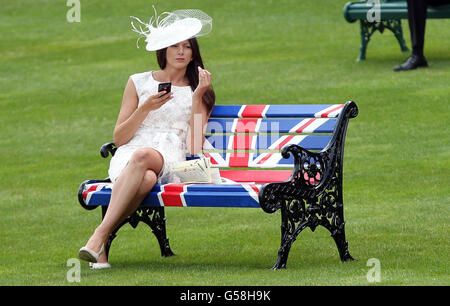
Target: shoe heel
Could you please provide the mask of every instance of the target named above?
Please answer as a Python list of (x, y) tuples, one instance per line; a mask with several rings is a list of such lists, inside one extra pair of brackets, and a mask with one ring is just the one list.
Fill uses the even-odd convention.
[(91, 250), (86, 247), (82, 247), (79, 251), (78, 255), (80, 259), (86, 261), (94, 263), (97, 263), (98, 259), (100, 256), (104, 251), (104, 244), (102, 244), (102, 246), (99, 252), (97, 253)]

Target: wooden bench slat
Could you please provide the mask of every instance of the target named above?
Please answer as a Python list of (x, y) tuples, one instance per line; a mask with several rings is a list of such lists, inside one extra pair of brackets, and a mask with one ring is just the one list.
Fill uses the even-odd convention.
[(239, 170), (221, 170), (220, 173), (222, 178), (226, 178), (236, 182), (253, 182), (256, 184), (261, 184), (271, 182), (282, 182), (288, 180), (292, 174), (292, 170), (243, 170), (245, 171)]
[[(145, 198), (141, 204), (142, 207), (159, 207), (163, 206), (168, 207), (247, 207), (260, 208), (258, 196), (260, 184), (242, 184), (236, 183), (234, 184), (166, 184), (164, 185), (156, 184)], [(95, 183), (91, 184), (87, 184), (83, 193), (83, 198), (87, 206), (107, 206), (111, 197), (112, 183)]]
[(228, 133), (332, 133), (336, 123), (336, 119), (324, 118), (308, 118), (304, 119), (298, 118), (272, 118), (268, 119), (256, 118), (258, 119), (250, 118), (235, 119), (231, 118), (213, 118), (208, 121), (206, 132), (207, 134)]
[[(380, 16), (381, 20), (398, 19), (408, 19), (407, 9), (407, 5), (406, 1), (396, 1), (394, 2), (384, 2), (380, 3)], [(345, 19), (349, 22), (353, 22), (359, 19), (366, 19), (369, 10), (373, 9), (374, 5), (369, 5), (365, 2), (348, 2), (344, 8), (344, 15)], [(435, 7), (430, 5), (427, 10), (427, 18), (431, 19), (444, 18), (450, 18), (450, 5), (444, 5)]]
[(289, 117), (333, 118), (337, 117), (344, 106), (344, 104), (329, 104), (325, 105), (215, 105), (210, 117), (213, 118), (259, 118), (282, 117), (284, 118)]
[(220, 153), (216, 152), (207, 152), (202, 153), (211, 160), (212, 167), (225, 168), (229, 167), (268, 168), (293, 168), (294, 164), (294, 160), (292, 156), (286, 159), (283, 158), (279, 152), (250, 153), (232, 152), (224, 152)]
[(297, 144), (309, 150), (322, 150), (328, 143), (331, 138), (331, 135), (277, 135), (273, 134), (261, 135), (253, 135), (244, 134), (240, 135), (206, 135), (205, 146), (205, 152), (222, 152), (228, 150), (253, 150), (253, 152), (263, 150), (280, 151), (285, 145), (292, 144)]

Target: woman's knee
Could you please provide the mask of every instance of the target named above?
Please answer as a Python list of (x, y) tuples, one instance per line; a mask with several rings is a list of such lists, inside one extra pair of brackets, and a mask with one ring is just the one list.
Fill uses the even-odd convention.
[(144, 175), (143, 180), (146, 184), (150, 184), (152, 185), (156, 184), (157, 180), (157, 174), (152, 170), (147, 170)]
[(144, 194), (149, 192), (157, 182), (157, 175), (154, 171), (150, 170), (147, 170), (144, 175), (139, 190), (139, 192)]
[(143, 164), (148, 163), (148, 162), (152, 157), (152, 152), (150, 148), (138, 148), (133, 154), (131, 160), (136, 163)]
[(159, 172), (162, 168), (163, 160), (161, 155), (155, 150), (151, 148), (140, 148), (135, 151), (132, 156), (131, 160), (136, 163), (142, 167), (146, 169), (152, 170), (155, 172)]

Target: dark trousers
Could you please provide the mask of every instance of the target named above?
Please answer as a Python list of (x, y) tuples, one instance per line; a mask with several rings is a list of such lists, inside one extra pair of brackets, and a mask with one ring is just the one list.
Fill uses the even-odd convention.
[(439, 5), (450, 4), (450, 0), (407, 0), (408, 10), (408, 18), (411, 36), (412, 50), (413, 55), (423, 56), (424, 43), (425, 35), (425, 30), (427, 9), (428, 5), (436, 6)]

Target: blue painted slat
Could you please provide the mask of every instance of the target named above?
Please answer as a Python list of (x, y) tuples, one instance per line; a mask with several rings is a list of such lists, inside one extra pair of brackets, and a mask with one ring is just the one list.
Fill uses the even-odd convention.
[(314, 117), (315, 113), (319, 112), (333, 105), (329, 104), (327, 105), (271, 105), (266, 113), (266, 117)]
[[(259, 129), (255, 132), (264, 133), (288, 133), (299, 124), (304, 121), (302, 118), (273, 118), (269, 119), (261, 119), (260, 122)], [(230, 118), (211, 118), (208, 123), (206, 133), (234, 133), (233, 129), (234, 123), (236, 119)], [(337, 119), (316, 119), (314, 126), (318, 126), (313, 130), (308, 129), (302, 132), (313, 133), (332, 133)], [(243, 126), (242, 130), (245, 130), (245, 126)], [(253, 126), (253, 123), (250, 127), (250, 130)]]
[[(293, 137), (291, 143), (299, 145), (308, 150), (322, 150), (328, 143), (331, 138), (331, 135), (309, 135), (305, 137), (299, 142), (298, 141), (294, 141), (300, 137)], [(274, 145), (277, 146), (276, 142), (280, 139), (277, 137), (273, 137), (273, 133), (272, 135), (258, 135), (257, 139), (257, 143), (256, 147), (261, 150), (272, 149)], [(289, 137), (288, 135), (283, 135), (280, 140), (282, 141)], [(273, 148), (279, 150), (282, 148)]]
[[(179, 195), (183, 197), (187, 207), (252, 207), (256, 208), (260, 207), (259, 205), (256, 191), (250, 188), (252, 195), (241, 184), (194, 184), (186, 186), (186, 191)], [(91, 194), (89, 202), (89, 206), (105, 206), (109, 205), (111, 193), (111, 188), (103, 188), (100, 190), (96, 191)], [(157, 207), (161, 206), (160, 200), (158, 195), (162, 189), (160, 184), (156, 184), (146, 197), (140, 206)], [(165, 206), (171, 206), (170, 203), (164, 203)]]
[(228, 147), (228, 143), (230, 140), (230, 135), (217, 135), (213, 134), (215, 135), (207, 135), (205, 136), (206, 140), (210, 143), (213, 148), (218, 149), (224, 150)]
[[(288, 105), (270, 105), (265, 115), (267, 117), (314, 117), (316, 113), (321, 111), (329, 107), (333, 106), (332, 104), (310, 105), (307, 104), (303, 105)], [(242, 105), (215, 105), (211, 114), (211, 118), (218, 117), (233, 118), (237, 118)]]
[[(321, 150), (327, 145), (332, 135), (305, 135), (301, 136), (272, 134), (263, 134), (265, 135), (246, 136), (242, 135), (233, 146), (238, 150), (279, 150), (277, 143), (282, 144), (285, 139), (290, 139), (289, 143), (299, 145), (309, 150)], [(208, 150), (233, 150), (233, 147), (230, 147), (229, 144), (234, 135), (212, 135), (210, 136), (206, 136), (206, 138), (212, 146), (214, 148)], [(252, 136), (256, 138), (256, 145), (254, 148), (250, 148)]]
[(242, 105), (215, 105), (212, 112), (210, 116), (211, 118), (216, 117), (232, 117), (236, 118), (240, 109), (241, 109)]

